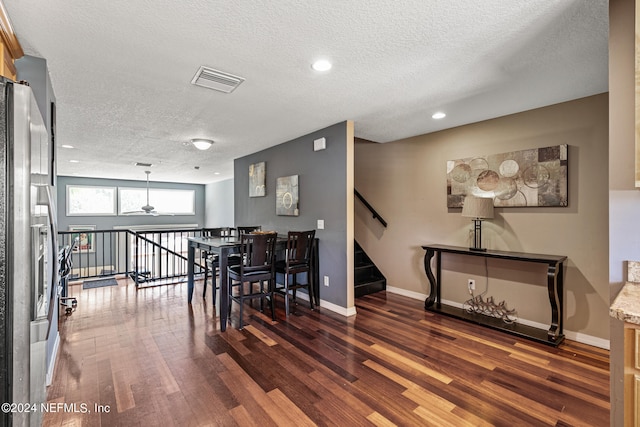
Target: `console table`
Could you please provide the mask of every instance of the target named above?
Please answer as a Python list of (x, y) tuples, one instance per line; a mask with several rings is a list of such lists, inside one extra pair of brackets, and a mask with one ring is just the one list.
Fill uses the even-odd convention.
[[(474, 251), (467, 248), (435, 244), (422, 247), (426, 252), (424, 259), (425, 271), (430, 284), (430, 292), (428, 298), (424, 301), (426, 310), (451, 316), (547, 344), (557, 346), (564, 340), (562, 321), (563, 297), (563, 264), (567, 257), (563, 256), (489, 250), (485, 251)], [(441, 273), (441, 259), (442, 253), (449, 253), (461, 255), (547, 264), (547, 285), (549, 300), (551, 308), (551, 324), (548, 330), (541, 329), (516, 323), (508, 324), (499, 319), (475, 313), (470, 313), (463, 309), (441, 303), (441, 290), (442, 286)], [(436, 256), (436, 273), (435, 278), (431, 266), (431, 259)]]

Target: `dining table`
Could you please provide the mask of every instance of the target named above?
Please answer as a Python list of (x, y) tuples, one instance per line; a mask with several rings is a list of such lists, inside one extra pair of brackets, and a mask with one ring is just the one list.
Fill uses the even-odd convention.
[[(193, 237), (188, 237), (187, 269), (188, 303), (191, 304), (194, 291), (195, 259), (196, 250), (205, 251), (209, 253), (218, 255), (219, 261), (219, 282), (220, 286), (219, 309), (220, 328), (223, 333), (226, 329), (229, 316), (229, 305), (227, 302), (229, 298), (228, 273), (227, 270), (229, 255), (233, 254), (240, 253), (241, 240), (239, 235), (230, 235), (232, 236), (215, 237), (211, 236)], [(313, 245), (312, 264), (312, 272), (308, 279), (314, 288), (315, 304), (319, 306), (318, 271), (318, 238), (316, 238)], [(278, 236), (276, 244), (276, 249), (284, 253), (287, 243), (287, 236)], [(212, 291), (212, 296), (215, 291), (215, 284)], [(212, 277), (215, 277), (215, 272), (212, 272)]]
[[(240, 236), (231, 235), (233, 236), (215, 237), (188, 237), (188, 255), (187, 253), (188, 263), (187, 275), (188, 293), (188, 303), (191, 304), (193, 296), (194, 288), (195, 252), (197, 249), (218, 255), (219, 261), (220, 305), (219, 314), (221, 331), (225, 331), (229, 315), (227, 302), (229, 295), (229, 289), (227, 283), (227, 274), (228, 256), (232, 254), (240, 252)], [(215, 283), (215, 272), (211, 272), (214, 281)], [(216, 292), (214, 284), (212, 292)]]

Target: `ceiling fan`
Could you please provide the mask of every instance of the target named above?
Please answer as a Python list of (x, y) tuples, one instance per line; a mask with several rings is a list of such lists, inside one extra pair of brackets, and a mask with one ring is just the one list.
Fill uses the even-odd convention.
[(126, 215), (133, 214), (138, 214), (142, 213), (154, 216), (165, 215), (174, 216), (170, 213), (160, 213), (155, 210), (154, 206), (151, 206), (149, 200), (149, 176), (151, 172), (147, 170), (145, 173), (147, 175), (146, 180), (146, 204), (139, 209), (141, 210), (124, 212), (122, 213)]

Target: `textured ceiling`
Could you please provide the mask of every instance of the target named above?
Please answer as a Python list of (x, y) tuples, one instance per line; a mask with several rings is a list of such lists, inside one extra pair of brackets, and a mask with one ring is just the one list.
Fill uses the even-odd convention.
[[(25, 53), (46, 59), (57, 100), (57, 144), (72, 144), (76, 149), (59, 149), (59, 174), (145, 180), (144, 168), (133, 166), (134, 161), (153, 163), (151, 180), (208, 183), (233, 177), (233, 160), (344, 120), (354, 120), (356, 136), (378, 142), (387, 142), (608, 91), (608, 2), (604, 0), (403, 0), (319, 0), (225, 1), (125, 0), (70, 2), (57, 0), (3, 0)], [(201, 64), (246, 78), (232, 94), (225, 94), (189, 84)], [(215, 139), (216, 144), (204, 153), (182, 143), (197, 136)], [(331, 59), (333, 70), (317, 73), (309, 65), (317, 58)], [(437, 109), (449, 115), (439, 122), (430, 118)]]

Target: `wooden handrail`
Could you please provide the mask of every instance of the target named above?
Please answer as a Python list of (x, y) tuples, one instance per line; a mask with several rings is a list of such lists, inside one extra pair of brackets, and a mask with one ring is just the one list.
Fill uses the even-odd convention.
[(355, 196), (364, 204), (373, 215), (373, 218), (378, 220), (385, 228), (387, 227), (387, 223), (380, 215), (366, 200), (355, 188), (354, 190)]

